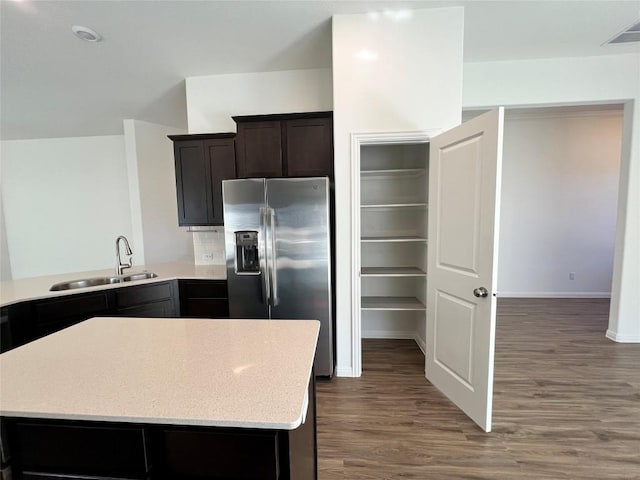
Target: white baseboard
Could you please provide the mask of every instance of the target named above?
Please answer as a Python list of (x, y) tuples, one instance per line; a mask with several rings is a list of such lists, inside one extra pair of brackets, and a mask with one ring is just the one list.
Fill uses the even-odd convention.
[(348, 366), (337, 366), (335, 372), (336, 376), (339, 377), (356, 377), (354, 376), (352, 367)]
[(636, 335), (620, 334), (612, 330), (608, 329), (606, 333), (606, 337), (615, 342), (622, 343), (640, 343), (640, 335)]
[(611, 292), (508, 292), (498, 291), (498, 298), (611, 298)]
[(414, 339), (415, 335), (416, 335), (415, 331), (377, 330), (362, 330), (362, 335), (360, 336), (364, 339), (368, 338), (371, 339)]
[(414, 339), (416, 343), (424, 355), (426, 356), (426, 341), (420, 337), (416, 332), (414, 335)]

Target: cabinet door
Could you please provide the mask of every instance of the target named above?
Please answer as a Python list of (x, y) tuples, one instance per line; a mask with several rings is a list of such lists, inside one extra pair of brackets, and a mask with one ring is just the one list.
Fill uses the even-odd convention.
[(208, 213), (208, 224), (213, 225), (224, 225), (223, 212), (222, 181), (226, 179), (236, 179), (235, 149), (235, 142), (233, 138), (223, 139), (208, 140), (204, 141), (204, 150), (209, 166), (211, 189), (211, 198), (210, 209)]
[(112, 292), (105, 291), (87, 294), (70, 295), (55, 299), (39, 301), (34, 304), (33, 313), (35, 317), (35, 339), (55, 332), (95, 316), (104, 315), (109, 315), (112, 311)]
[(12, 334), (11, 333), (9, 312), (8, 308), (2, 308), (0, 311), (0, 354), (13, 348)]
[(206, 225), (210, 218), (211, 188), (209, 171), (209, 164), (205, 160), (204, 144), (200, 139), (192, 141), (174, 141), (174, 148), (178, 213), (178, 222), (180, 226)]
[(116, 294), (116, 303), (119, 316), (146, 317), (171, 317), (176, 316), (176, 311), (174, 297), (174, 288), (175, 281), (133, 286), (117, 289)]
[(237, 170), (238, 178), (259, 177), (279, 177), (283, 175), (281, 121), (265, 121), (263, 122), (238, 123), (237, 146)]
[(311, 119), (295, 119), (286, 121), (286, 149), (287, 177), (311, 176), (333, 176), (333, 134), (331, 118), (313, 118)]
[[(279, 443), (279, 432), (268, 430), (259, 431), (246, 429), (193, 430), (168, 428), (158, 433), (156, 442), (158, 446), (157, 462), (154, 466), (159, 478), (230, 480), (252, 479), (273, 480), (291, 477), (281, 474), (281, 470), (287, 471), (287, 464), (280, 466), (280, 456), (283, 456)], [(314, 477), (304, 476), (309, 479)]]
[(139, 427), (110, 427), (91, 424), (78, 425), (67, 422), (44, 422), (27, 420), (12, 421), (8, 426), (14, 467), (17, 478), (21, 478), (23, 473), (27, 473), (27, 478), (54, 478), (57, 473), (63, 478), (148, 478), (149, 464), (145, 443), (145, 431)]

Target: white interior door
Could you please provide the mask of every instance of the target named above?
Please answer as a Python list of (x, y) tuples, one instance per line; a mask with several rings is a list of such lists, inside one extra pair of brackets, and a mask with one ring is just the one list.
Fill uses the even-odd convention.
[(427, 349), (425, 370), (427, 379), (446, 395), (486, 432), (490, 431), (492, 406), (497, 272), (497, 251), (499, 216), (499, 201), (503, 123), (503, 107), (475, 118), (432, 139), (430, 146), (429, 179), (429, 229), (427, 300)]

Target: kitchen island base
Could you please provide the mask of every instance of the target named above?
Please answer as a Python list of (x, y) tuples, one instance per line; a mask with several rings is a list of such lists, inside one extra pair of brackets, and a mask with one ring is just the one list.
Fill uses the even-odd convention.
[(320, 324), (317, 320), (200, 319), (117, 317), (95, 317), (0, 355), (0, 407), (2, 472), (16, 480), (55, 479), (142, 479), (310, 480), (317, 479), (315, 377), (313, 366)]
[(309, 480), (317, 477), (315, 394), (313, 375), (309, 385), (309, 403), (305, 423), (292, 430), (250, 429), (176, 425), (138, 424), (129, 423), (20, 418), (3, 418), (5, 438), (10, 452), (9, 464), (13, 480), (76, 479), (220, 479)]

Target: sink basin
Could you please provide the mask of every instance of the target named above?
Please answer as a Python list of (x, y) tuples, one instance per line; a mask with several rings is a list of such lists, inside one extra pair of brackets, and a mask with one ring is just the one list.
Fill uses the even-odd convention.
[(122, 281), (120, 277), (97, 277), (95, 278), (83, 279), (57, 283), (52, 286), (49, 290), (52, 291), (57, 291), (89, 287), (103, 285), (118, 283)]
[(151, 272), (145, 272), (141, 273), (138, 273), (134, 274), (124, 275), (120, 277), (123, 282), (133, 281), (140, 280), (149, 279), (158, 277), (159, 276), (155, 273)]
[(102, 277), (75, 280), (57, 283), (52, 286), (49, 290), (52, 291), (58, 291), (82, 288), (120, 283), (154, 278), (158, 277), (157, 273), (149, 272), (138, 273), (118, 276)]

